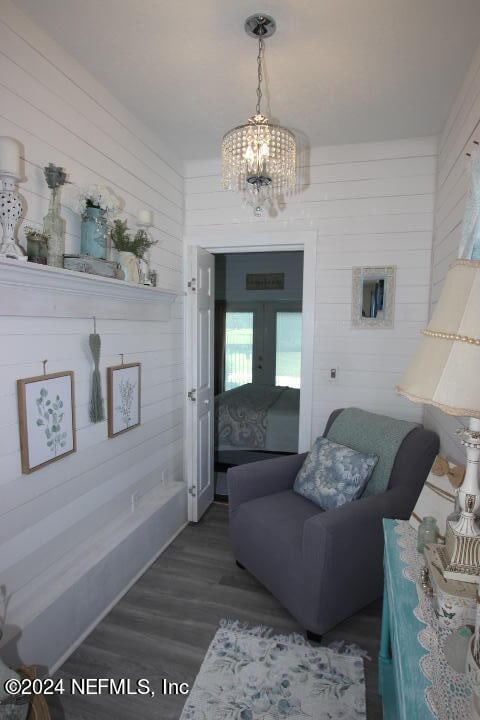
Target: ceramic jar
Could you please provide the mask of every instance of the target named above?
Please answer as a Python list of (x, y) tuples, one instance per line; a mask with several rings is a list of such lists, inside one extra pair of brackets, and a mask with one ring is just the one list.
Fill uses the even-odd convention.
[(120, 265), (123, 273), (125, 281), (139, 284), (139, 270), (138, 259), (133, 252), (122, 251), (118, 251), (117, 256), (117, 261)]

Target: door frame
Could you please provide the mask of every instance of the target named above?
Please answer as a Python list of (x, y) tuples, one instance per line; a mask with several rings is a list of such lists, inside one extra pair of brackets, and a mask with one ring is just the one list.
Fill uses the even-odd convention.
[[(299, 452), (310, 450), (312, 438), (312, 426), (314, 381), (313, 374), (314, 362), (316, 299), (317, 230), (291, 231), (274, 231), (267, 233), (259, 233), (236, 228), (231, 240), (227, 244), (224, 237), (201, 234), (195, 235), (190, 233), (184, 238), (188, 257), (188, 246), (200, 246), (212, 254), (290, 251), (304, 251), (302, 310), (302, 356), (299, 425)], [(191, 341), (186, 333), (185, 344), (185, 357), (186, 377), (192, 377), (189, 367), (192, 357), (189, 345)], [(187, 293), (186, 317), (188, 318), (190, 299)], [(188, 407), (186, 398), (184, 407)]]

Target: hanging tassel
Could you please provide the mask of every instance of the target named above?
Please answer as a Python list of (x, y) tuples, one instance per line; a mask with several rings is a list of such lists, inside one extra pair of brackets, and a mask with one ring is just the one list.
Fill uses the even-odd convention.
[(101, 338), (96, 332), (96, 324), (94, 320), (94, 328), (95, 332), (89, 336), (89, 344), (94, 363), (94, 368), (92, 376), (90, 403), (90, 419), (94, 424), (104, 420), (104, 403), (102, 395), (101, 378), (99, 368), (99, 364), (101, 344)]

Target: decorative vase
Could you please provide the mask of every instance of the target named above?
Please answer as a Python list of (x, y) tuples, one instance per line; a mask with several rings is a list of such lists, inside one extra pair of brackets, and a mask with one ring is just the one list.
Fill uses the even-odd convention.
[(138, 259), (134, 253), (125, 251), (118, 251), (118, 261), (123, 272), (125, 281), (139, 284), (139, 270)]
[(60, 214), (60, 188), (56, 187), (51, 190), (49, 209), (43, 221), (43, 231), (48, 237), (47, 261), (49, 265), (61, 268), (63, 267), (63, 257), (65, 250), (65, 221)]
[(90, 256), (101, 259), (106, 259), (107, 247), (107, 226), (106, 211), (98, 207), (91, 206), (87, 206), (82, 216), (81, 233), (81, 254)]

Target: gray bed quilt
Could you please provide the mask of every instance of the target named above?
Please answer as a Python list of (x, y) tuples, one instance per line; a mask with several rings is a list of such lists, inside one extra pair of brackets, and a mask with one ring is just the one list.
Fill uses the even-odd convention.
[(276, 446), (275, 437), (280, 426), (285, 433), (287, 425), (296, 424), (296, 429), (292, 427), (294, 439), (298, 438), (298, 401), (299, 391), (290, 388), (249, 383), (218, 395), (215, 400), (215, 427), (217, 448), (268, 449), (289, 450), (284, 444), (286, 438), (282, 438), (278, 448), (269, 446), (273, 442)]

